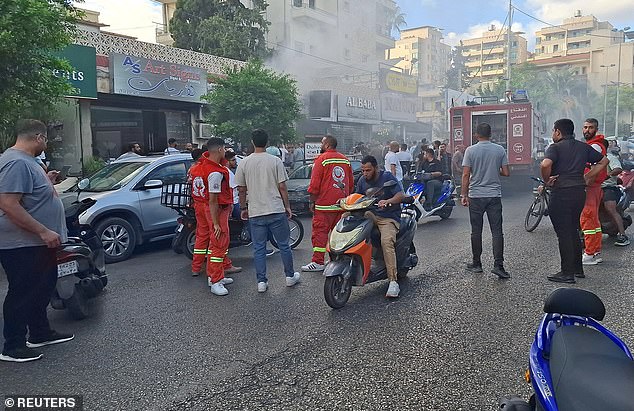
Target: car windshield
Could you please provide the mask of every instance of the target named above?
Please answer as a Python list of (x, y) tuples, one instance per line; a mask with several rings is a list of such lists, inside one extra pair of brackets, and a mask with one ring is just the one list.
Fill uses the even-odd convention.
[(289, 179), (310, 179), (312, 171), (313, 165), (309, 164), (296, 169), (289, 174)]
[(101, 192), (105, 191), (116, 190), (124, 186), (134, 178), (142, 170), (150, 164), (147, 162), (121, 162), (108, 165), (91, 176), (89, 186), (82, 191), (95, 192)]

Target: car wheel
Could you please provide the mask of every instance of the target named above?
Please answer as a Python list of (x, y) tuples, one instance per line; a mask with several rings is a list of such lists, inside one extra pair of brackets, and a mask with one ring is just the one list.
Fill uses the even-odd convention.
[(98, 223), (95, 229), (103, 245), (105, 254), (105, 259), (106, 263), (114, 263), (126, 260), (132, 255), (136, 245), (136, 233), (132, 225), (127, 221), (118, 217), (109, 217)]

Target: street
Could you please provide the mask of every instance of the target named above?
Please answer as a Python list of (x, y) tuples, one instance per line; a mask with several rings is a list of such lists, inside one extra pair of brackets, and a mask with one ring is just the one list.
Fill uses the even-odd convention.
[[(543, 299), (559, 285), (546, 281), (545, 276), (558, 271), (559, 262), (554, 231), (547, 217), (532, 234), (524, 231), (524, 216), (532, 198), (528, 177), (513, 176), (504, 186), (505, 265), (513, 278), (503, 282), (489, 272), (493, 265), (488, 224), (484, 231), (484, 274), (472, 274), (463, 268), (470, 259), (468, 210), (458, 205), (448, 220), (431, 219), (419, 225), (416, 237), (419, 265), (401, 285), (401, 297), (391, 302), (384, 297), (387, 281), (354, 289), (348, 305), (337, 312), (327, 306), (323, 297), (323, 277), (318, 273), (302, 273), (302, 282), (294, 288), (285, 288), (279, 253), (268, 258), (269, 291), (258, 295), (250, 248), (230, 249), (230, 257), (245, 270), (235, 276), (227, 297), (211, 296), (205, 277), (191, 278), (190, 259), (172, 252), (167, 241), (145, 246), (128, 261), (108, 266), (109, 282), (106, 292), (90, 302), (94, 313), (86, 320), (75, 322), (63, 311), (50, 311), (49, 317), (54, 328), (75, 333), (75, 341), (44, 348), (44, 359), (24, 364), (0, 363), (0, 394), (56, 394), (83, 395), (86, 410), (166, 410), (348, 409), (477, 410), (495, 409), (499, 396), (516, 393), (527, 399), (532, 391), (524, 379), (530, 345), (542, 314)], [(604, 324), (634, 347), (633, 247), (614, 247), (612, 239), (604, 238), (603, 264), (585, 268), (586, 276), (575, 285), (595, 292), (605, 302), (607, 314)], [(294, 255), (295, 269), (310, 261), (310, 219), (303, 219), (306, 235)], [(0, 294), (4, 298), (8, 282), (2, 272)]]

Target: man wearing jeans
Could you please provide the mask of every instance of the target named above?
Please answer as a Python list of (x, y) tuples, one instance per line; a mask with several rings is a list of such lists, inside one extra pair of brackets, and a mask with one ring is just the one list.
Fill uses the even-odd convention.
[[(56, 286), (58, 273), (56, 255), (58, 247), (67, 240), (64, 207), (56, 193), (53, 183), (60, 172), (50, 170), (47, 175), (34, 158), (47, 148), (47, 126), (36, 120), (22, 120), (17, 127), (17, 139), (15, 145), (6, 151), (0, 159), (0, 260), (8, 279), (8, 290), (3, 307), (5, 341), (0, 360), (14, 362), (25, 362), (40, 359), (43, 354), (33, 348), (70, 341), (75, 337), (71, 334), (62, 334), (51, 329), (47, 317), (47, 307), (52, 293)], [(27, 328), (30, 336), (26, 340)]]
[(502, 211), (500, 175), (509, 176), (508, 160), (505, 149), (501, 146), (490, 141), (491, 135), (491, 126), (486, 123), (479, 123), (475, 133), (478, 143), (465, 149), (463, 161), (462, 189), (461, 202), (463, 206), (469, 207), (471, 230), (471, 241), (473, 258), (472, 263), (467, 264), (467, 270), (478, 273), (483, 272), (481, 261), (483, 218), (486, 212), (492, 234), (494, 261), (494, 267), (491, 272), (502, 279), (510, 278), (503, 265), (504, 260), (503, 256), (504, 242), (502, 224)]
[(278, 245), (284, 267), (287, 287), (292, 287), (300, 281), (300, 272), (294, 272), (292, 252), (289, 245), (290, 231), (288, 220), (292, 215), (286, 186), (287, 174), (281, 159), (266, 152), (268, 136), (264, 130), (257, 129), (252, 132), (252, 142), (254, 146), (254, 153), (242, 160), (238, 166), (236, 173), (235, 180), (239, 190), (241, 214), (242, 218), (250, 221), (252, 239), (254, 251), (254, 262), (258, 284), (258, 292), (265, 292), (269, 286), (266, 274), (266, 243), (270, 234), (274, 237)]

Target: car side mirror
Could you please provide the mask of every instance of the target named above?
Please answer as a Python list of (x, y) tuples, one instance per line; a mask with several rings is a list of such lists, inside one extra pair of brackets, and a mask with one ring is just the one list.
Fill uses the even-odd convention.
[(77, 186), (79, 190), (83, 190), (82, 191), (89, 187), (90, 183), (90, 180), (87, 178), (83, 178), (85, 179), (80, 180)]
[(149, 180), (145, 182), (143, 188), (146, 189), (153, 189), (160, 188), (164, 185), (163, 184), (162, 180), (156, 179), (152, 179), (154, 180)]

